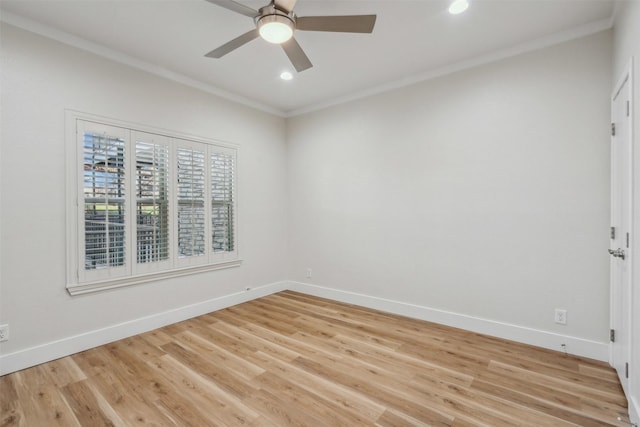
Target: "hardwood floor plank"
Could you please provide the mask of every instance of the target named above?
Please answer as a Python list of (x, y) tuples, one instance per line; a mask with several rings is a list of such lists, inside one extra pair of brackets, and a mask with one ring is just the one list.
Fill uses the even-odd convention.
[(293, 405), (291, 401), (282, 400), (280, 396), (263, 389), (259, 389), (244, 401), (255, 410), (261, 412), (265, 418), (269, 419), (274, 424), (280, 426), (303, 427), (320, 426), (325, 425), (322, 419), (318, 419), (311, 414), (306, 413), (303, 408), (299, 408)]
[[(267, 353), (284, 360), (292, 360), (299, 356), (299, 353), (281, 344), (280, 339), (281, 336), (265, 329), (260, 328), (261, 334), (254, 334), (249, 323), (241, 327), (230, 325), (225, 322), (221, 322), (216, 325), (216, 331), (212, 334), (217, 334), (221, 338), (215, 342), (231, 351), (239, 352), (245, 355), (247, 360), (251, 360), (253, 354), (259, 351)], [(264, 337), (264, 333), (273, 340)]]
[(383, 312), (290, 291), (285, 291), (132, 337), (25, 370), (0, 377), (0, 427), (99, 426), (253, 426), (257, 427), (322, 426), (375, 426), (386, 427), (419, 426), (493, 427), (508, 426), (627, 426), (615, 418), (626, 417), (627, 403), (614, 370), (603, 362), (587, 359)]
[(314, 352), (314, 349), (307, 343), (297, 341), (293, 338), (274, 332), (259, 325), (253, 324), (245, 324), (244, 326), (225, 328), (225, 325), (221, 325), (220, 330), (232, 336), (253, 342), (258, 350), (280, 358), (284, 360), (293, 360), (306, 352)]
[(595, 400), (600, 400), (621, 405), (626, 405), (626, 397), (614, 388), (613, 389), (606, 383), (591, 386), (585, 385), (580, 382), (575, 382), (566, 379), (554, 377), (544, 373), (536, 372), (517, 367), (512, 365), (499, 362), (491, 361), (489, 370), (501, 374), (530, 381), (536, 384), (545, 385), (559, 390), (563, 390), (591, 398)]
[(68, 384), (80, 381), (85, 380), (86, 376), (73, 360), (70, 358), (62, 358), (40, 366), (37, 368), (42, 369), (43, 375), (46, 375), (51, 383), (57, 387), (63, 387)]
[(288, 405), (292, 405), (296, 407), (304, 408), (304, 413), (308, 414), (321, 421), (324, 425), (337, 426), (346, 426), (371, 424), (373, 420), (367, 420), (345, 411), (341, 411), (337, 405), (313, 393), (301, 386), (297, 385), (294, 378), (287, 378), (267, 371), (256, 378), (253, 383), (259, 384), (262, 390), (266, 390), (274, 394), (285, 398)]
[(283, 362), (264, 353), (259, 353), (254, 356), (261, 359), (268, 371), (295, 382), (295, 383), (309, 392), (337, 406), (339, 410), (348, 413), (356, 422), (350, 424), (354, 425), (370, 425), (369, 421), (377, 419), (385, 410), (385, 406), (379, 404), (354, 390), (331, 381), (324, 379), (304, 370)]
[[(516, 425), (521, 420), (516, 413), (519, 409), (508, 406), (497, 409), (502, 402), (492, 399), (492, 395), (488, 397), (475, 394), (465, 387), (443, 382), (437, 379), (423, 376), (417, 376), (409, 385), (433, 408), (437, 408), (446, 413), (454, 414), (456, 419), (461, 419), (492, 427)], [(537, 414), (527, 414), (532, 422), (536, 423), (540, 421)], [(547, 425), (549, 420), (545, 419)]]
[[(252, 356), (257, 352), (262, 351), (271, 354), (283, 360), (292, 360), (299, 356), (299, 354), (271, 340), (260, 337), (244, 330), (243, 327), (248, 323), (243, 323), (242, 327), (229, 324), (225, 320), (205, 328), (196, 328), (192, 331), (199, 336), (232, 353), (251, 363)], [(279, 335), (267, 330), (263, 330), (271, 336), (280, 337)]]
[(165, 351), (186, 366), (199, 373), (212, 381), (221, 388), (235, 396), (241, 398), (247, 397), (256, 391), (256, 388), (248, 383), (242, 381), (240, 377), (231, 373), (223, 366), (216, 365), (200, 355), (183, 347), (176, 343), (172, 343), (161, 346)]
[(614, 370), (610, 369), (610, 367), (602, 365), (602, 366), (587, 365), (583, 363), (579, 363), (579, 373), (583, 375), (587, 375), (594, 378), (597, 378), (603, 381), (607, 381), (618, 386), (619, 386), (619, 381), (617, 376)]
[(13, 426), (26, 426), (26, 423), (14, 382), (15, 376), (9, 375), (0, 377), (0, 427)]
[(73, 411), (80, 425), (84, 426), (107, 427), (115, 427), (116, 423), (112, 420), (102, 410), (94, 393), (86, 383), (86, 380), (65, 385), (61, 388), (61, 392), (67, 402)]
[(142, 359), (160, 357), (166, 354), (160, 347), (150, 343), (145, 337), (141, 336), (136, 336), (138, 337), (124, 339), (119, 342), (128, 353), (135, 357)]
[(277, 315), (241, 305), (242, 306), (236, 306), (226, 309), (231, 313), (243, 318), (251, 322), (255, 322), (272, 331), (286, 335), (291, 335), (297, 332), (298, 328), (292, 324), (296, 316), (290, 316), (289, 318), (278, 316)]
[(0, 409), (0, 427), (7, 427), (11, 426), (22, 427), (28, 427), (27, 421), (25, 420), (24, 413), (22, 409), (19, 401), (15, 400), (12, 401), (2, 402), (2, 405)]
[(374, 425), (380, 427), (417, 427), (430, 426), (430, 425), (411, 418), (392, 410), (386, 410), (376, 421)]
[(538, 397), (552, 404), (576, 410), (580, 410), (581, 401), (580, 396), (554, 387), (524, 381), (520, 378), (502, 375), (487, 370), (475, 376), (474, 382), (481, 381), (509, 389), (518, 391), (528, 395)]
[(92, 384), (114, 410), (122, 419), (126, 425), (136, 426), (155, 425), (171, 425), (171, 419), (166, 417), (155, 409), (154, 403), (157, 399), (155, 393), (147, 393), (149, 385), (143, 382), (141, 378), (137, 378), (130, 372), (128, 367), (117, 359), (113, 357), (113, 353), (109, 352), (106, 345), (72, 356), (79, 366), (83, 367)]
[(42, 375), (41, 370), (41, 365), (35, 369), (29, 369), (17, 372), (14, 378), (16, 390), (23, 413), (25, 424), (31, 426), (58, 426), (62, 427), (69, 426), (80, 426), (71, 409), (62, 397), (58, 388), (54, 385), (48, 382), (48, 378)]
[(243, 425), (248, 424), (261, 416), (242, 403), (242, 400), (228, 393), (217, 385), (195, 371), (187, 367), (168, 354), (160, 358), (146, 362), (155, 369), (157, 373), (171, 383), (174, 388), (182, 393), (198, 407), (206, 411), (213, 423), (224, 425)]
[(506, 401), (501, 394), (494, 395), (477, 391), (473, 389), (439, 382), (433, 379), (423, 377), (419, 380), (415, 380), (412, 384), (423, 396), (436, 401), (441, 401), (444, 408), (455, 408), (456, 418), (460, 418), (475, 422), (482, 422), (490, 426), (504, 425), (502, 426), (516, 425), (526, 418), (532, 425), (570, 426), (574, 425), (566, 420), (560, 419), (549, 413), (539, 412), (533, 408)]
[(349, 354), (359, 360), (363, 360), (375, 365), (380, 365), (392, 370), (399, 375), (413, 378), (417, 372), (427, 375), (431, 374), (451, 383), (469, 386), (473, 380), (473, 376), (463, 374), (435, 365), (413, 357), (402, 354), (397, 351), (392, 351), (384, 347), (373, 346), (366, 342), (360, 342), (352, 337), (339, 335), (335, 337), (335, 341), (343, 347), (342, 352)]
[(105, 398), (98, 390), (94, 383), (88, 378), (85, 382), (86, 386), (90, 389), (94, 396), (97, 403), (99, 409), (118, 427), (122, 426), (123, 427), (128, 425), (124, 421), (120, 415), (109, 403)]
[(158, 329), (151, 331), (138, 335), (149, 343), (157, 347), (169, 343), (173, 340), (172, 336), (165, 332), (161, 329)]
[(215, 343), (197, 335), (197, 331), (187, 331), (176, 336), (176, 342), (182, 346), (191, 350), (195, 351), (200, 355), (204, 357), (210, 362), (222, 366), (245, 381), (250, 381), (257, 376), (264, 373), (264, 369), (242, 358), (237, 356)]
[(247, 425), (250, 427), (279, 427), (279, 424), (277, 424), (266, 417), (261, 415), (261, 416), (256, 419), (252, 421)]
[(213, 417), (204, 417), (191, 402), (186, 402), (182, 399), (175, 401), (164, 396), (154, 402), (154, 403), (158, 411), (162, 413), (167, 418), (171, 420), (171, 425), (189, 427), (209, 426), (216, 427), (223, 427), (224, 424), (217, 422)]
[[(583, 397), (581, 400), (581, 404), (580, 408), (582, 413), (602, 422), (605, 423), (629, 427), (629, 422), (627, 406), (604, 401), (600, 399), (594, 399), (587, 397)], [(621, 416), (624, 421), (617, 423), (614, 420)]]
[(400, 391), (373, 381), (368, 380), (364, 380), (356, 375), (352, 375), (348, 373), (348, 369), (342, 370), (337, 370), (312, 360), (301, 357), (292, 362), (292, 364), (324, 378), (356, 390), (360, 393), (381, 404), (392, 407), (401, 412), (406, 413), (410, 416), (431, 425), (440, 426), (449, 426), (454, 417), (447, 414), (434, 410), (429, 406), (424, 405), (425, 402), (418, 396), (412, 396), (407, 394), (405, 390)]
[(538, 411), (583, 427), (596, 427), (606, 425), (602, 420), (598, 420), (581, 414), (574, 409), (570, 409), (567, 407), (560, 407), (548, 402), (546, 399), (520, 392), (511, 388), (503, 387), (482, 381), (474, 380), (471, 389), (481, 391), (489, 395), (500, 396), (500, 398), (506, 401)]

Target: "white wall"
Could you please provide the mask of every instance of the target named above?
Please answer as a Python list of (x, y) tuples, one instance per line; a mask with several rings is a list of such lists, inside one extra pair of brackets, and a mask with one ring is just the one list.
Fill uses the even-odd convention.
[[(613, 76), (615, 81), (624, 73), (632, 57), (634, 58), (633, 88), (633, 124), (634, 132), (633, 139), (634, 161), (634, 214), (635, 222), (632, 243), (633, 253), (640, 254), (640, 150), (638, 135), (640, 128), (640, 24), (640, 1), (623, 1), (618, 4), (615, 22), (613, 59), (614, 65)], [(632, 320), (631, 332), (632, 336), (630, 368), (629, 397), (630, 413), (634, 422), (640, 423), (640, 257), (632, 255), (633, 263), (632, 299), (633, 309), (631, 310)]]
[[(609, 261), (607, 253), (609, 218), (609, 97), (611, 85), (611, 33), (605, 32), (288, 120), (289, 243), (290, 251), (289, 279), (341, 292), (368, 295), (379, 299), (464, 315), (466, 326), (479, 319), (520, 326), (522, 331), (533, 330), (596, 343), (606, 356), (609, 319)], [(566, 327), (553, 322), (555, 307), (569, 310)], [(306, 278), (307, 267), (314, 271), (311, 279)]]
[[(257, 287), (283, 281), (286, 277), (285, 209), (286, 205), (285, 126), (284, 119), (254, 110), (116, 63), (7, 25), (2, 25), (2, 55), (1, 106), (2, 110), (1, 183), (2, 207), (0, 323), (10, 323), (10, 340), (0, 345), (0, 354), (28, 358), (26, 349), (133, 321), (243, 291), (246, 286)], [(239, 252), (244, 262), (241, 267), (71, 298), (65, 288), (65, 109), (71, 109), (197, 136), (239, 144)], [(127, 325), (106, 334), (116, 338), (127, 330)]]

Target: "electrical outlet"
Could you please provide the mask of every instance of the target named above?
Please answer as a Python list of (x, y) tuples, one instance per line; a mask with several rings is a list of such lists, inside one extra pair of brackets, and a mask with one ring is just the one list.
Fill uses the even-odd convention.
[(4, 325), (0, 325), (0, 342), (4, 342), (9, 340), (9, 325), (7, 324), (2, 324)]
[(306, 278), (312, 278), (312, 269), (310, 268), (308, 268), (306, 272)]
[(567, 324), (567, 310), (561, 309), (555, 309), (554, 319), (555, 323), (564, 325)]

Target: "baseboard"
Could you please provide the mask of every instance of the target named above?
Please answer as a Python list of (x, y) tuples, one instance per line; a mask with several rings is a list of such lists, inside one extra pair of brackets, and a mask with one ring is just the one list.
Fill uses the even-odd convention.
[(29, 348), (0, 356), (0, 376), (73, 354), (82, 351), (165, 326), (248, 301), (288, 289), (288, 282), (278, 282), (223, 296), (183, 307), (122, 323)]
[[(460, 314), (402, 302), (298, 282), (282, 281), (254, 288), (250, 290), (223, 296), (202, 302), (118, 324), (29, 348), (0, 356), (0, 376), (63, 357), (82, 351), (145, 332), (268, 295), (285, 290), (290, 290), (383, 311), (429, 321), (554, 350), (561, 350), (561, 344), (565, 344), (568, 353), (608, 362), (609, 352), (608, 344), (578, 338)], [(636, 404), (635, 408), (629, 408), (639, 413), (636, 401), (629, 404)]]
[(609, 344), (550, 332), (479, 318), (398, 301), (391, 300), (325, 287), (298, 282), (289, 282), (288, 289), (312, 295), (410, 317), (446, 325), (488, 335), (558, 351), (562, 351), (562, 344), (566, 344), (566, 351), (571, 354), (607, 362), (609, 358)]

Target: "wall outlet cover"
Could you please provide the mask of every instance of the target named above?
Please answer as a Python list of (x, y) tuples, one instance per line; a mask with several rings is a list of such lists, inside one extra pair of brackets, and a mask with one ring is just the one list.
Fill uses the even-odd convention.
[(567, 323), (567, 310), (561, 309), (555, 309), (554, 315), (554, 319), (555, 323), (559, 324), (563, 324), (563, 325)]
[(9, 325), (7, 324), (3, 324), (1, 325), (0, 326), (0, 342), (4, 342), (9, 340)]

